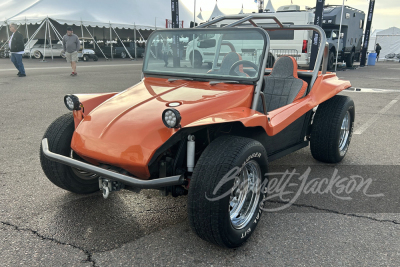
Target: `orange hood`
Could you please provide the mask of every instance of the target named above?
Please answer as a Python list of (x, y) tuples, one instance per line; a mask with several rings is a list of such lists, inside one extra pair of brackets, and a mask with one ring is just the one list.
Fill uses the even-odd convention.
[(223, 84), (211, 85), (207, 82), (188, 81), (178, 80), (170, 83), (164, 78), (146, 78), (143, 82), (116, 95), (98, 106), (83, 119), (76, 129), (72, 139), (71, 146), (76, 153), (92, 162), (98, 162), (120, 167), (140, 178), (147, 179), (150, 175), (147, 165), (155, 151), (174, 134), (179, 130), (167, 128), (162, 121), (162, 112), (167, 108), (169, 102), (179, 102), (181, 106), (175, 107), (180, 113), (182, 118), (181, 125), (183, 127), (207, 116), (235, 107), (251, 107), (254, 85)]

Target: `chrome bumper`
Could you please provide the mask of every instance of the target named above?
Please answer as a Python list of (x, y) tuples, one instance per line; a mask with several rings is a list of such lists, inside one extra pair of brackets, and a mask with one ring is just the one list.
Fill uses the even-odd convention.
[(155, 180), (142, 180), (125, 175), (117, 173), (86, 163), (61, 155), (51, 152), (48, 147), (48, 142), (46, 137), (42, 141), (42, 149), (45, 156), (50, 160), (58, 162), (72, 167), (93, 173), (105, 178), (115, 181), (118, 181), (122, 183), (136, 188), (145, 189), (154, 189), (169, 186), (177, 185), (181, 185), (185, 183), (184, 177), (179, 175), (175, 176), (153, 179)]

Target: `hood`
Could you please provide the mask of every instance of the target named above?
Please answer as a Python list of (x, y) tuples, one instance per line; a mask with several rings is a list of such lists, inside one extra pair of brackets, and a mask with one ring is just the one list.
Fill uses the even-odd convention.
[(150, 177), (147, 165), (155, 151), (174, 134), (179, 130), (167, 128), (162, 121), (162, 113), (172, 101), (181, 104), (175, 108), (180, 112), (182, 118), (181, 123), (182, 128), (200, 119), (225, 110), (236, 107), (250, 107), (254, 88), (254, 85), (223, 84), (211, 85), (207, 82), (177, 80), (169, 83), (166, 78), (145, 78), (142, 82), (114, 96), (97, 107), (84, 118), (76, 129), (72, 139), (71, 147), (76, 153), (90, 161), (98, 162), (120, 167), (140, 178), (145, 179)]

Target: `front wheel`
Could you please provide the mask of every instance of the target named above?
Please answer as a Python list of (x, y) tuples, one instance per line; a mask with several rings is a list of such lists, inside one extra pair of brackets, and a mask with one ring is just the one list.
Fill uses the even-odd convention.
[(260, 206), (264, 197), (264, 175), (268, 172), (266, 151), (262, 144), (252, 139), (234, 136), (223, 136), (214, 140), (203, 152), (197, 163), (189, 184), (188, 209), (190, 224), (194, 232), (203, 239), (218, 245), (231, 248), (241, 246), (251, 235), (255, 229), (262, 213)]
[(125, 59), (127, 57), (127, 53), (124, 51), (122, 51), (120, 55), (121, 58)]
[(319, 105), (315, 114), (313, 121), (310, 142), (310, 147), (312, 155), (318, 161), (329, 163), (337, 163), (341, 161), (347, 153), (353, 132), (355, 113), (355, 108), (353, 100), (349, 97), (340, 95), (337, 95)]
[(348, 68), (352, 68), (354, 64), (355, 57), (355, 53), (354, 52), (350, 52), (352, 53), (347, 57), (346, 61), (346, 65)]
[[(41, 166), (46, 176), (52, 183), (61, 188), (79, 194), (88, 194), (99, 190), (98, 175), (90, 173), (47, 159), (40, 146), (40, 160)], [(47, 138), (50, 151), (65, 156), (74, 158), (78, 160), (83, 160), (73, 152), (70, 146), (73, 133), (75, 129), (73, 115), (72, 113), (67, 113), (56, 119), (48, 128), (43, 137), (43, 138)]]
[(33, 54), (34, 58), (39, 59), (42, 57), (42, 53), (39, 51), (35, 51)]

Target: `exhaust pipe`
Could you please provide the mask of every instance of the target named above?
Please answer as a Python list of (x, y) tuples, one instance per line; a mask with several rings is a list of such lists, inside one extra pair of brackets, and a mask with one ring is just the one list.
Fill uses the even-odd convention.
[(105, 178), (109, 179), (113, 181), (117, 181), (129, 186), (136, 188), (145, 189), (155, 189), (163, 187), (178, 185), (183, 185), (185, 182), (184, 177), (180, 175), (161, 178), (159, 178), (152, 180), (143, 180), (135, 178), (125, 175), (117, 173), (86, 163), (77, 160), (61, 155), (51, 152), (48, 147), (48, 141), (46, 137), (42, 141), (42, 150), (45, 156), (50, 160), (58, 162), (72, 167), (93, 173)]

